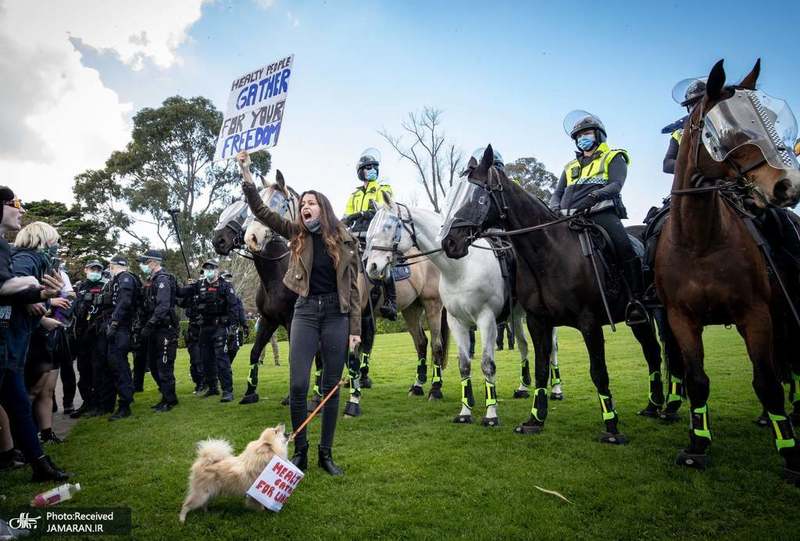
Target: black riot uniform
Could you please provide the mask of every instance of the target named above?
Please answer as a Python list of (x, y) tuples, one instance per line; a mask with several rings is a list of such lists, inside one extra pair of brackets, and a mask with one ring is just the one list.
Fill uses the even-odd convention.
[[(178, 328), (178, 319), (175, 311), (176, 303), (177, 285), (175, 276), (167, 272), (162, 268), (151, 275), (151, 284), (143, 301), (145, 306), (144, 312), (147, 318), (141, 332), (147, 352), (150, 371), (156, 377), (162, 397), (161, 402), (155, 406), (156, 411), (170, 411), (178, 402), (175, 388), (174, 365), (177, 350)], [(162, 259), (161, 253), (157, 251), (148, 251), (142, 259)]]
[[(118, 410), (110, 420), (119, 419), (130, 415), (130, 405), (133, 400), (133, 383), (130, 368), (127, 357), (130, 349), (130, 332), (132, 323), (136, 315), (136, 307), (141, 291), (141, 285), (138, 278), (125, 269), (115, 275), (109, 284), (111, 307), (108, 312), (106, 334), (108, 351), (106, 365), (118, 398)], [(111, 263), (127, 267), (127, 259), (121, 256), (115, 256)]]
[[(130, 340), (130, 348), (133, 355), (133, 382), (134, 392), (142, 392), (144, 388), (144, 383), (145, 373), (149, 371), (149, 366), (147, 346), (148, 341), (141, 336), (141, 332), (149, 317), (144, 301), (149, 295), (151, 283), (150, 279), (146, 279), (141, 282), (140, 299), (137, 304), (136, 311), (131, 327)], [(151, 374), (157, 386), (160, 387), (157, 373)]]
[(99, 348), (103, 345), (98, 343), (98, 335), (102, 332), (97, 315), (98, 310), (96, 300), (102, 292), (105, 284), (102, 279), (96, 280), (85, 279), (76, 284), (75, 288), (76, 298), (74, 308), (74, 318), (75, 348), (79, 378), (77, 386), (83, 402), (80, 408), (70, 415), (74, 418), (78, 418), (90, 411), (97, 410), (97, 402), (94, 394), (93, 359), (100, 355)]
[(190, 377), (195, 385), (194, 394), (200, 394), (204, 389), (205, 378), (204, 380), (203, 362), (199, 345), (200, 327), (196, 305), (196, 299), (192, 294), (178, 298), (178, 305), (184, 309), (184, 313), (188, 321), (188, 325), (184, 335), (184, 341), (189, 355), (190, 367)]
[(203, 362), (203, 368), (207, 390), (204, 396), (219, 395), (218, 379), (223, 393), (222, 400), (226, 402), (232, 400), (233, 385), (230, 360), (228, 356), (227, 339), (227, 327), (237, 318), (234, 310), (236, 303), (236, 297), (230, 284), (219, 277), (213, 283), (205, 279), (180, 289), (180, 296), (194, 296), (194, 308), (200, 329), (199, 338), (199, 347)]
[(249, 333), (249, 329), (242, 300), (234, 291), (236, 303), (233, 309), (234, 319), (232, 320), (228, 330), (228, 355), (232, 365), (239, 350), (244, 343), (246, 337)]

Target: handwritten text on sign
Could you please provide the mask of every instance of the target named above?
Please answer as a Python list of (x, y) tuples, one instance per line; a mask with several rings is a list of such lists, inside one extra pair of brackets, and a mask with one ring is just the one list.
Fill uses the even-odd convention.
[(293, 54), (237, 78), (231, 85), (226, 112), (217, 142), (215, 160), (230, 158), (242, 150), (251, 152), (275, 146), (279, 137), (293, 65)]
[(275, 456), (271, 460), (247, 492), (247, 495), (256, 500), (268, 509), (277, 512), (281, 510), (285, 502), (295, 489), (304, 476), (303, 472), (296, 467), (292, 463)]

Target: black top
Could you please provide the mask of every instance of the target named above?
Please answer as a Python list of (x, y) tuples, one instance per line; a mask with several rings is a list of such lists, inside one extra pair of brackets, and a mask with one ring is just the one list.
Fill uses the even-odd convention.
[(314, 233), (309, 236), (313, 239), (313, 262), (310, 277), (310, 288), (309, 295), (320, 295), (333, 293), (337, 292), (336, 271), (332, 259), (328, 253), (322, 237), (322, 233)]
[(674, 137), (670, 137), (670, 141), (668, 149), (666, 154), (663, 160), (663, 173), (674, 174), (675, 172), (675, 166), (679, 148), (679, 144)]

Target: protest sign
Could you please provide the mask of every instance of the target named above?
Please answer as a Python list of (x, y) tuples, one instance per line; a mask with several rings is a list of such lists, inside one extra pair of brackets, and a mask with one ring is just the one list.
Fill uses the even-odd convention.
[(215, 160), (229, 159), (242, 150), (253, 152), (275, 146), (278, 142), (293, 65), (294, 56), (290, 55), (237, 78), (231, 84), (227, 107), (217, 142)]
[(247, 491), (247, 495), (254, 499), (271, 511), (279, 512), (288, 498), (296, 488), (304, 476), (303, 472), (292, 463), (279, 457), (274, 456), (262, 472)]

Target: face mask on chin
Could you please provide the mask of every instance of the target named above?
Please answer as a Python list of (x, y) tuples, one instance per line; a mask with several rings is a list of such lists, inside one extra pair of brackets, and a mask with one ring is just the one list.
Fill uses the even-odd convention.
[(308, 220), (304, 220), (304, 224), (308, 231), (312, 233), (315, 233), (319, 231), (321, 227), (321, 223), (319, 218), (312, 218)]

